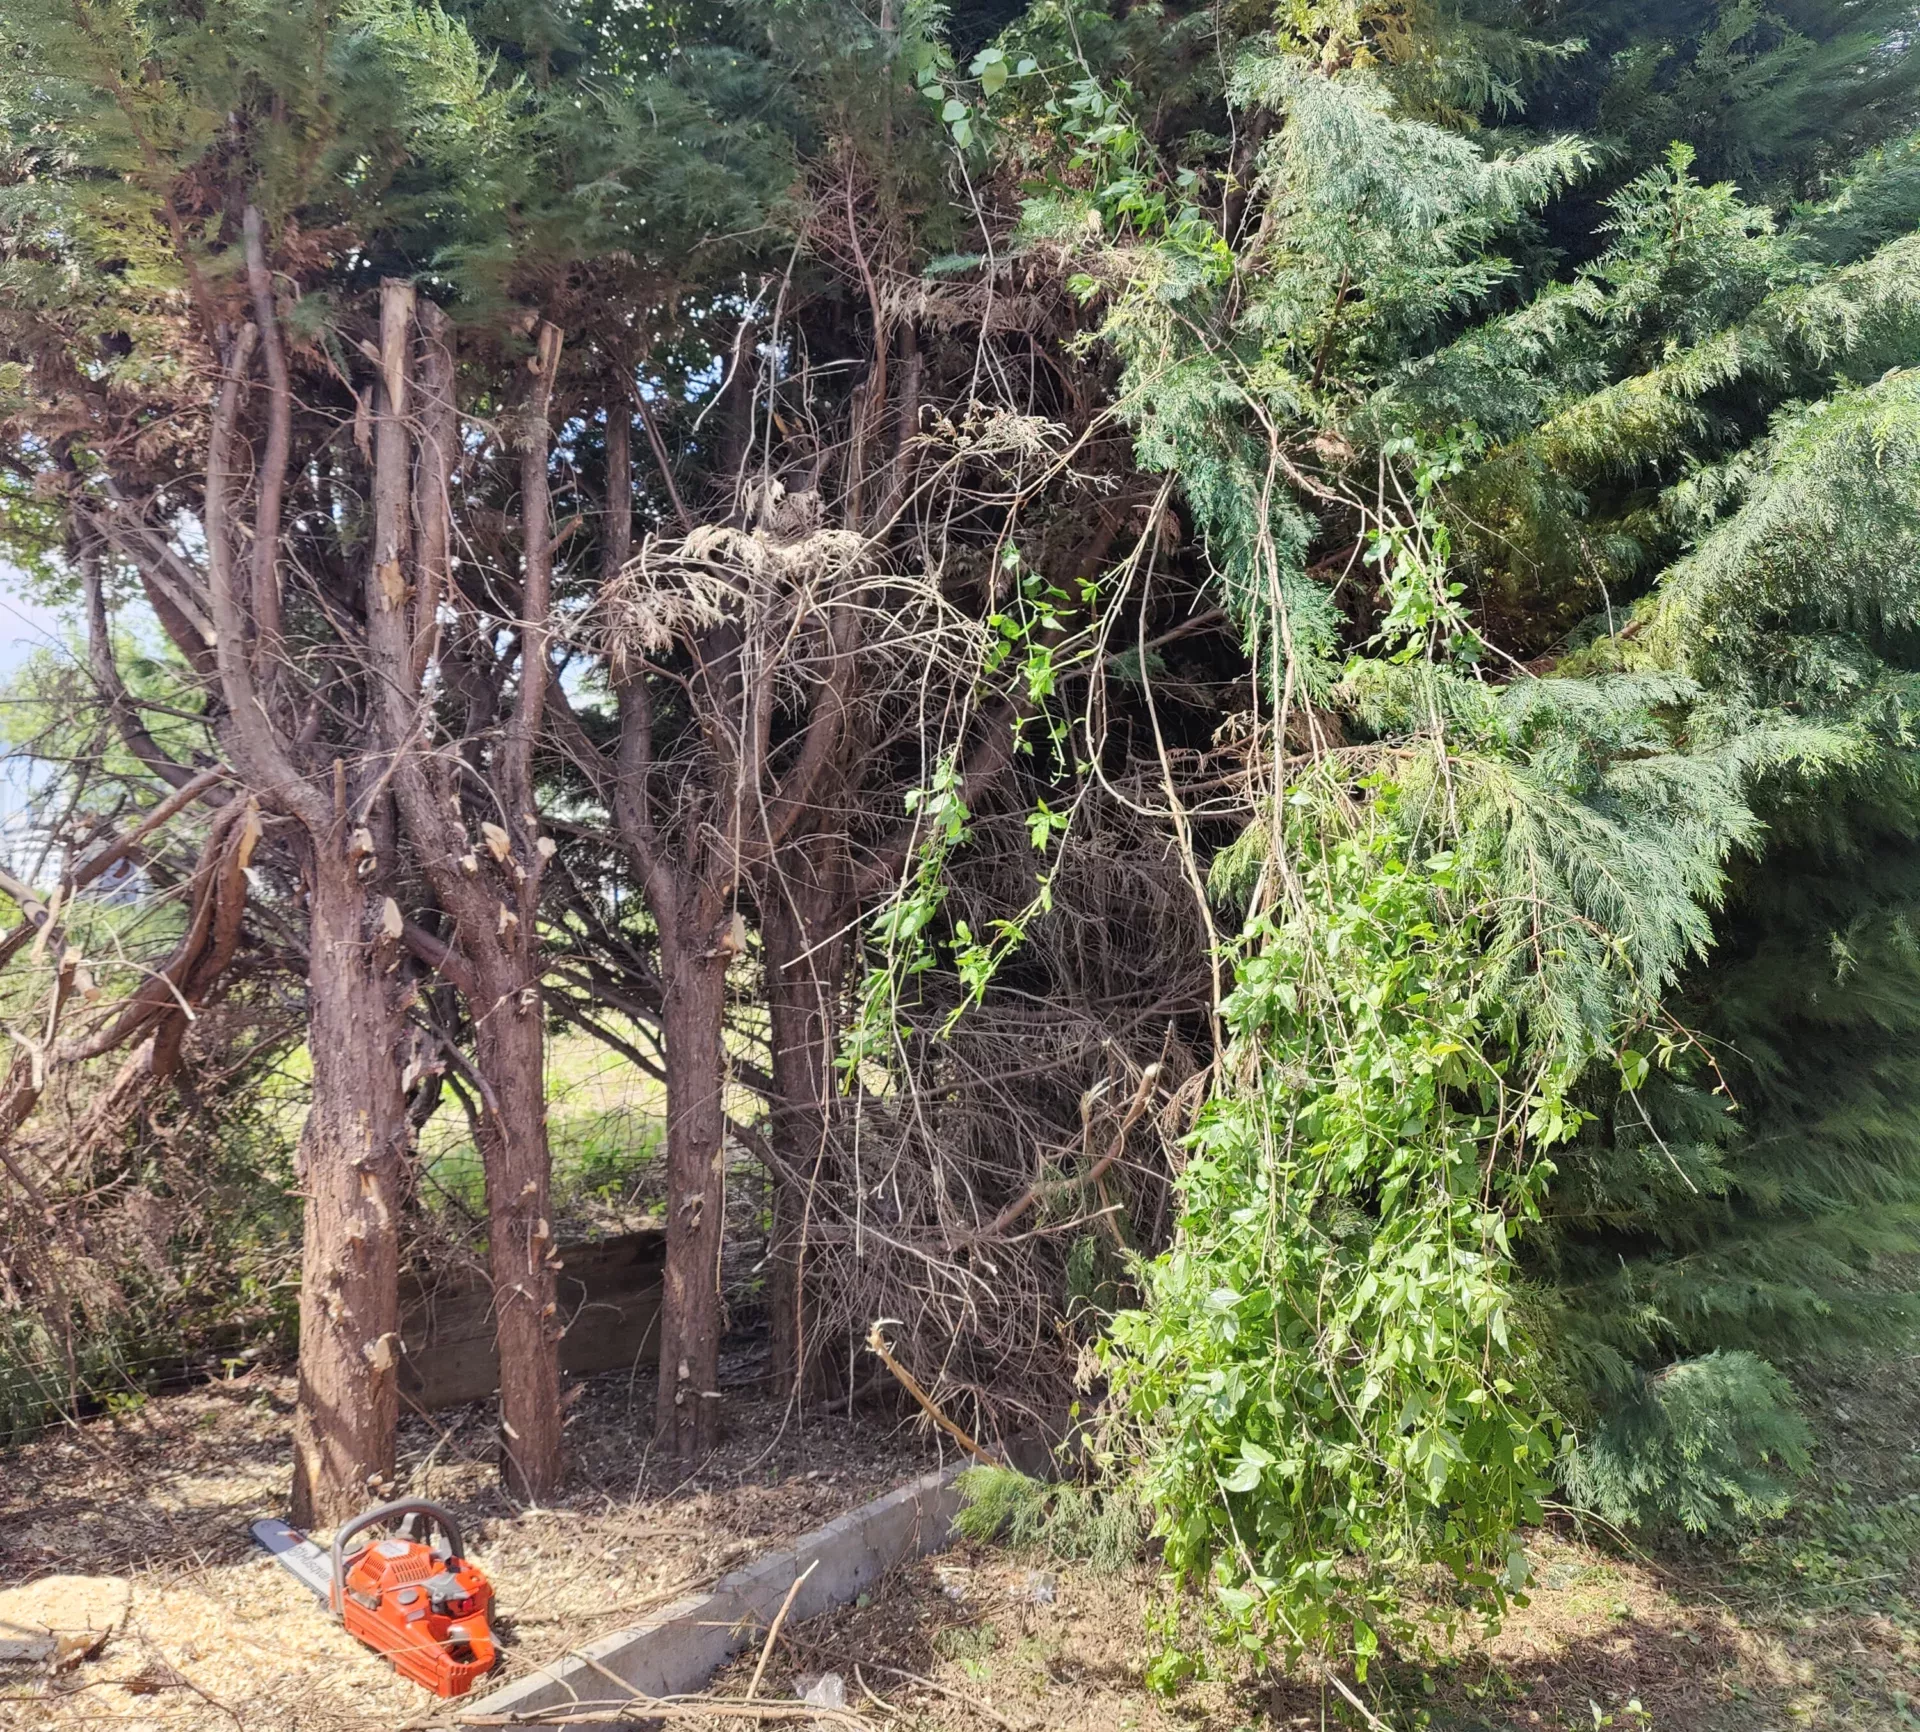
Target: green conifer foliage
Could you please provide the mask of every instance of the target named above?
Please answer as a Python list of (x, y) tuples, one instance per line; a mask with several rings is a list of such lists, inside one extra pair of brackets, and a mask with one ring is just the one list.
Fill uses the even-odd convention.
[[(1671, 1029), (1628, 1036), (1615, 1079), (1590, 1083), (1594, 1128), (1564, 1156), (1527, 1259), (1543, 1281), (1541, 1334), (1579, 1443), (1564, 1469), (1569, 1491), (1617, 1520), (1674, 1519), (1696, 1528), (1777, 1511), (1809, 1440), (1774, 1361), (1910, 1318), (1913, 1298), (1889, 1255), (1912, 1251), (1919, 1117), (1898, 1056), (1913, 1030), (1912, 688), (1915, 554), (1912, 360), (1919, 356), (1905, 143), (1872, 154), (1831, 198), (1775, 232), (1727, 190), (1699, 188), (1682, 151), (1614, 197), (1610, 247), (1575, 283), (1415, 364), (1407, 401), (1449, 377), (1461, 387), (1442, 412), (1473, 415), (1465, 394), (1505, 373), (1508, 439), (1454, 495), (1463, 518), (1505, 529), (1504, 576), (1537, 582), (1555, 557), (1612, 574), (1610, 606), (1644, 588), (1662, 551), (1695, 547), (1661, 575), (1625, 639), (1568, 664), (1568, 672), (1624, 664), (1685, 675), (1688, 753), (1739, 758), (1723, 796), (1748, 812), (1712, 954), (1670, 1001)], [(1530, 401), (1549, 353), (1582, 360), (1599, 388)], [(1722, 899), (1704, 883), (1694, 888), (1703, 914)], [(1769, 427), (1752, 411), (1782, 403)]]
[[(1907, 1313), (1886, 1254), (1910, 1249), (1915, 1123), (1895, 1056), (1909, 1038), (1915, 580), (1912, 372), (1920, 353), (1913, 191), (1909, 68), (1875, 58), (1898, 33), (1890, 10), (1822, 34), (1730, 6), (1693, 26), (1687, 76), (1723, 91), (1728, 112), (1704, 143), (1716, 168), (1767, 132), (1769, 102), (1844, 73), (1864, 95), (1830, 157), (1785, 134), (1772, 161), (1789, 180), (1828, 177), (1820, 200), (1778, 211), (1697, 170), (1699, 152), (1664, 136), (1594, 204), (1567, 196), (1607, 153), (1539, 130), (1478, 131), (1421, 87), (1409, 40), (1470, 41), (1391, 7), (1321, 5), (1244, 45), (1222, 94), (1247, 138), (1228, 171), (1251, 189), (1244, 223), (1212, 221), (1199, 172), (1158, 159), (1116, 79), (1043, 111), (1078, 140), (1073, 169), (1027, 207), (1033, 240), (1070, 246), (1124, 368), (1120, 395), (1144, 466), (1176, 475), (1272, 707), (1268, 820), (1215, 870), (1245, 908), (1224, 1078), (1196, 1136), (1180, 1236), (1114, 1334), (1115, 1385), (1147, 1439), (1147, 1493), (1174, 1562), (1239, 1641), (1369, 1649), (1406, 1631), (1404, 1602), (1339, 1560), (1444, 1560), (1485, 1606), (1500, 1605), (1502, 1549), (1542, 1470), (1612, 1517), (1707, 1527), (1777, 1512), (1810, 1443), (1782, 1370), (1792, 1350)], [(1584, 243), (1556, 262), (1539, 241), (1584, 208)], [(1417, 1254), (1437, 1258), (1425, 1285), (1397, 1289), (1385, 1274)], [(1475, 1221), (1445, 1211), (1472, 1188), (1447, 1171), (1480, 1173)], [(1410, 1107), (1397, 1127), (1368, 1114), (1371, 1089)], [(1347, 740), (1330, 743), (1313, 704), (1341, 712)]]
[(1911, 0), (1599, 0), (1554, 8), (1555, 25), (1586, 40), (1588, 52), (1549, 69), (1531, 109), (1607, 142), (1620, 163), (1644, 163), (1677, 139), (1695, 147), (1708, 174), (1737, 180), (1754, 192), (1805, 187), (1906, 125), (1920, 87), (1920, 71), (1908, 50), (1916, 18)]
[(1584, 1416), (1585, 1436), (1569, 1477), (1572, 1490), (1618, 1521), (1671, 1517), (1698, 1528), (1781, 1507), (1777, 1467), (1802, 1462), (1806, 1439), (1776, 1365), (1908, 1325), (1920, 1311), (1903, 1259), (1920, 1249), (1920, 1096), (1907, 1055), (1920, 1024), (1920, 819), (1914, 762), (1916, 558), (1920, 553), (1920, 380), (1910, 368), (1786, 416), (1751, 458), (1747, 496), (1649, 598), (1630, 655), (1690, 672), (1701, 684), (1691, 723), (1703, 740), (1776, 736), (1787, 749), (1750, 779), (1749, 799), (1764, 825), (1736, 863), (1712, 958), (1691, 976), (1673, 1006), (1707, 1045), (1606, 1101), (1593, 1140), (1567, 1163), (1540, 1243), (1570, 1412)]

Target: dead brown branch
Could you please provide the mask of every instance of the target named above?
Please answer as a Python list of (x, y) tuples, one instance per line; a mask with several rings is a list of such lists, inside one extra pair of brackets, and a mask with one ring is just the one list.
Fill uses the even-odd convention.
[[(977, 1237), (984, 1240), (997, 1239), (1045, 1197), (1074, 1189), (1097, 1185), (1124, 1150), (1127, 1135), (1145, 1113), (1162, 1068), (1157, 1061), (1143, 1071), (1128, 1109), (1107, 1150), (1089, 1169), (1084, 1176), (1045, 1183), (1038, 1181), (1032, 1184), (979, 1231)], [(1091, 1097), (1082, 1097), (1083, 1121), (1091, 1104)]]
[(907, 1369), (899, 1363), (881, 1332), (881, 1325), (877, 1320), (869, 1330), (867, 1345), (912, 1398), (935, 1424), (954, 1438), (967, 1453), (983, 1464), (996, 1465), (996, 1458), (983, 1448), (936, 1404)]

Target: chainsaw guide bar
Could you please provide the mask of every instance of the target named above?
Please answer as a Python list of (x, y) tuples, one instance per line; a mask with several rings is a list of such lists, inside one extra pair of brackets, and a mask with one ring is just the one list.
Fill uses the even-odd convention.
[(275, 1519), (262, 1519), (251, 1524), (250, 1531), (256, 1543), (280, 1565), (314, 1593), (324, 1607), (330, 1600), (330, 1565), (328, 1557), (315, 1543), (283, 1521)]

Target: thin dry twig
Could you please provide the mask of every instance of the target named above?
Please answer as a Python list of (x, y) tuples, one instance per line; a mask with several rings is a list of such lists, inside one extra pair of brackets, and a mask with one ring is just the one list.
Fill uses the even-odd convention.
[(771, 1625), (746, 1693), (746, 1699), (752, 1701), (756, 1695), (780, 1631), (802, 1586), (818, 1566), (817, 1557), (791, 1584)]
[(602, 1677), (616, 1686), (627, 1691), (630, 1697), (637, 1697), (641, 1694), (636, 1687), (621, 1678), (607, 1667), (588, 1654), (581, 1652), (576, 1656)]
[[(843, 1726), (869, 1732), (872, 1722), (852, 1712), (801, 1703), (788, 1704), (756, 1703), (708, 1697), (650, 1698), (638, 1696), (615, 1706), (530, 1711), (527, 1715), (469, 1714), (433, 1724), (495, 1727), (612, 1724), (631, 1722), (637, 1714), (647, 1719), (678, 1721), (741, 1719), (759, 1722), (803, 1722)], [(413, 1722), (400, 1732), (425, 1732), (427, 1722)]]
[(1336, 1672), (1329, 1668), (1324, 1672), (1324, 1678), (1362, 1718), (1373, 1732), (1394, 1732), (1393, 1728), (1374, 1714)]
[(244, 1732), (245, 1722), (241, 1713), (225, 1701), (206, 1690), (172, 1663), (153, 1640), (143, 1634), (140, 1639), (143, 1646), (158, 1664), (165, 1678), (184, 1687), (233, 1721), (234, 1725)]
[(1014, 1721), (990, 1707), (963, 1693), (924, 1676), (907, 1670), (869, 1661), (864, 1663), (877, 1672), (885, 1673), (929, 1690), (970, 1710), (1012, 1732), (1031, 1732), (1032, 1723)]
[[(1090, 1184), (1097, 1185), (1124, 1151), (1128, 1133), (1144, 1114), (1162, 1069), (1157, 1061), (1142, 1073), (1132, 1101), (1106, 1152), (1083, 1177), (1071, 1177), (1048, 1184), (1037, 1180), (996, 1216), (977, 1236), (983, 1239), (996, 1238), (1017, 1221), (1044, 1196)], [(1091, 1104), (1091, 1096), (1083, 1098), (1083, 1116)]]

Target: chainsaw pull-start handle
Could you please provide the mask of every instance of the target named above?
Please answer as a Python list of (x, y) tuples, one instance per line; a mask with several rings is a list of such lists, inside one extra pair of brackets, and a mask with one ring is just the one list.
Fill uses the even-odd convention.
[(331, 1579), (332, 1595), (329, 1610), (342, 1616), (346, 1593), (344, 1583), (345, 1565), (344, 1546), (350, 1538), (369, 1527), (412, 1513), (424, 1514), (440, 1529), (449, 1544), (451, 1555), (457, 1558), (465, 1556), (456, 1516), (443, 1506), (423, 1499), (404, 1499), (371, 1508), (344, 1524), (334, 1534), (331, 1551)]

